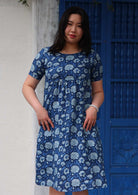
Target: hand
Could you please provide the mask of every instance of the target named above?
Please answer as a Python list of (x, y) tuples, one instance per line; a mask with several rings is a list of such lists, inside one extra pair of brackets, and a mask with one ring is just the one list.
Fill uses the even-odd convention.
[(47, 130), (50, 131), (49, 123), (54, 129), (54, 125), (48, 115), (48, 114), (47, 110), (43, 107), (36, 112), (38, 120), (39, 125), (43, 125), (42, 126), (45, 131), (47, 126)]
[(86, 111), (86, 117), (83, 125), (83, 129), (86, 129), (87, 132), (88, 128), (90, 131), (93, 125), (94, 126), (96, 122), (97, 116), (97, 110), (93, 107), (89, 107)]

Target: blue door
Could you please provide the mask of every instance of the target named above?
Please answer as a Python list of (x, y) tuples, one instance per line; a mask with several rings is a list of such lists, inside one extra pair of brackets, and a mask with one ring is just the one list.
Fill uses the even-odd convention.
[[(104, 84), (105, 100), (100, 110), (98, 121), (100, 128), (101, 136), (103, 144), (106, 174), (108, 182), (108, 188), (105, 190), (89, 191), (89, 195), (134, 195), (138, 194), (138, 0), (106, 0), (102, 1), (98, 0), (60, 0), (59, 15), (61, 16), (65, 9), (73, 5), (79, 6), (85, 9), (89, 16), (92, 40), (92, 46), (101, 56), (104, 68)], [(66, 195), (71, 195), (71, 193), (66, 193)]]

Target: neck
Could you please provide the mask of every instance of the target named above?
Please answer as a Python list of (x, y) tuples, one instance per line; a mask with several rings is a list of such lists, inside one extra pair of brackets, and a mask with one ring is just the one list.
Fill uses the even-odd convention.
[(63, 49), (62, 48), (62, 52), (68, 53), (72, 53), (79, 52), (80, 51), (80, 47), (79, 49), (78, 44), (74, 45), (66, 43)]

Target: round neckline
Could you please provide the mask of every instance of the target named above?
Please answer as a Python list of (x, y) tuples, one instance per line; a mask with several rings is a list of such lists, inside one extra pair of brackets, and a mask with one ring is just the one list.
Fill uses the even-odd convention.
[(74, 55), (82, 53), (82, 51), (74, 53), (65, 53), (59, 52), (59, 54), (64, 55)]

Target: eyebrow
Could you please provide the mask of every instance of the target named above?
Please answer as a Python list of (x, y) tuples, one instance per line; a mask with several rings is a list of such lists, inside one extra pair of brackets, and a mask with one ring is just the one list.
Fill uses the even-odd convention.
[[(67, 21), (73, 23), (73, 21), (69, 21), (71, 20)], [(81, 23), (76, 23), (79, 24), (83, 24)]]

